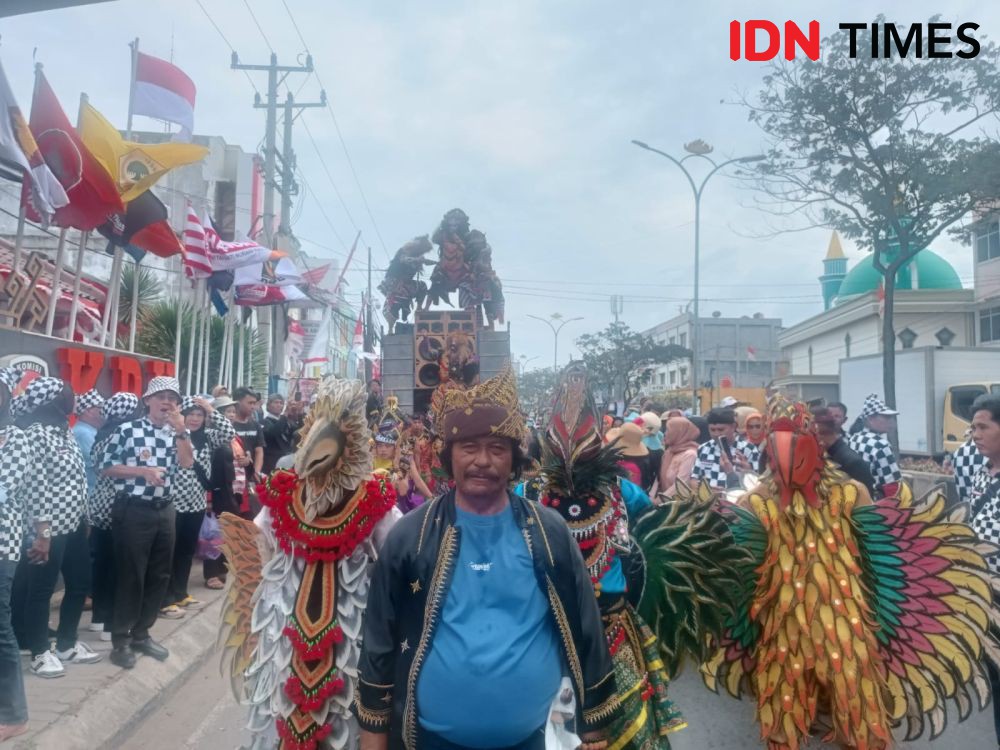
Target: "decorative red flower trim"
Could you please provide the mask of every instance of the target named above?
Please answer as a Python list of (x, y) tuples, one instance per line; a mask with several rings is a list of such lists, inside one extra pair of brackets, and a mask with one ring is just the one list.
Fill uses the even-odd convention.
[(396, 503), (396, 491), (384, 477), (369, 479), (364, 486), (363, 496), (359, 499), (345, 522), (336, 528), (326, 529), (313, 526), (295, 516), (292, 509), (298, 478), (294, 471), (276, 471), (257, 487), (262, 503), (272, 511), (272, 525), (280, 547), (286, 554), (293, 554), (310, 562), (321, 561), (325, 562), (336, 561), (349, 556), (370, 534), (373, 528)]
[(339, 625), (331, 622), (333, 626), (324, 633), (318, 641), (311, 643), (305, 639), (296, 627), (286, 626), (282, 633), (291, 640), (294, 649), (306, 662), (322, 658), (325, 652), (334, 644), (340, 644), (343, 640), (343, 632)]
[(303, 735), (299, 736), (285, 719), (279, 718), (276, 721), (276, 727), (283, 744), (282, 745), (283, 750), (317, 750), (319, 743), (332, 732), (332, 727), (328, 722), (321, 725), (315, 725)]
[(320, 709), (328, 698), (333, 695), (340, 694), (343, 690), (345, 685), (343, 679), (337, 676), (337, 672), (333, 670), (314, 691), (306, 691), (303, 687), (300, 679), (295, 676), (290, 677), (286, 682), (284, 690), (287, 696), (304, 712), (311, 712)]

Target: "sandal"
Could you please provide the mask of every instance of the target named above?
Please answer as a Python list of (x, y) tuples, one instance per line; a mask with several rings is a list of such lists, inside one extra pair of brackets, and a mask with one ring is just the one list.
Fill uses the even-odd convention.
[(206, 581), (206, 588), (214, 590), (222, 590), (225, 586), (224, 582), (217, 578), (211, 578)]

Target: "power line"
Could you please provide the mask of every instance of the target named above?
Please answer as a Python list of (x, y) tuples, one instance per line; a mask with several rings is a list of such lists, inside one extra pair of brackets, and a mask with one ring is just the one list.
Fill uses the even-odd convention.
[[(219, 26), (213, 18), (200, 0), (195, 0), (196, 3), (231, 52), (235, 53), (235, 49)], [(252, 78), (247, 71), (243, 71), (248, 81), (258, 95), (260, 94)]]
[(354, 218), (333, 178), (332, 174), (321, 152), (315, 139), (312, 134), (307, 122), (303, 119), (303, 125), (311, 144), (336, 195), (349, 220), (356, 231), (360, 231), (360, 228)]
[(249, 14), (270, 52), (275, 52), (267, 36), (253, 11), (252, 7), (250, 5), (248, 0), (242, 0)]

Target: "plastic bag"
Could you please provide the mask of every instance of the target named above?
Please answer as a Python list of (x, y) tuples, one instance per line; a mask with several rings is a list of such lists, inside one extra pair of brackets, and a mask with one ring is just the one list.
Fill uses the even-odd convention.
[(217, 516), (212, 513), (206, 513), (201, 526), (195, 555), (198, 560), (217, 560), (222, 554), (222, 534)]

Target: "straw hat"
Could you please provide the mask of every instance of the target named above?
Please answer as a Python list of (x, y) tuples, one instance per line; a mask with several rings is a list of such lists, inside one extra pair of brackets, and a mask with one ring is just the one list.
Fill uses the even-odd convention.
[(623, 425), (619, 428), (617, 437), (618, 439), (617, 445), (621, 450), (623, 456), (630, 457), (640, 457), (648, 455), (649, 449), (643, 444), (642, 439), (644, 435), (642, 428), (630, 422)]

